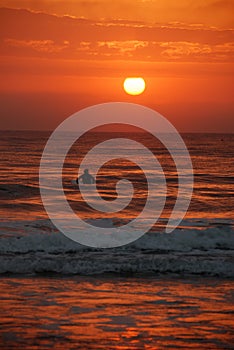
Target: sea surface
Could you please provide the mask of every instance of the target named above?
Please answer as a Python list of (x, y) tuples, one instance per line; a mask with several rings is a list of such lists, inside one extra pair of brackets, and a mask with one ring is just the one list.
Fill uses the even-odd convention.
[[(101, 213), (91, 207), (95, 198), (90, 195), (89, 204), (85, 203), (78, 186), (71, 183), (85, 169), (78, 169), (84, 155), (95, 145), (111, 138), (129, 138), (145, 145), (159, 160), (167, 181), (167, 200), (160, 217), (151, 230), (133, 243), (117, 248), (105, 249), (88, 247), (72, 241), (59, 232), (49, 219), (41, 200), (39, 186), (39, 166), (42, 153), (51, 132), (13, 131), (1, 131), (1, 160), (0, 191), (1, 195), (0, 250), (0, 290), (1, 294), (0, 323), (0, 342), (4, 349), (66, 349), (231, 349), (233, 344), (232, 331), (233, 308), (234, 246), (234, 134), (181, 134), (189, 150), (194, 170), (194, 190), (190, 206), (183, 220), (173, 233), (165, 234), (165, 227), (173, 209), (178, 191), (178, 179), (176, 166), (166, 148), (150, 135), (141, 132), (123, 133), (91, 132), (81, 137), (69, 150), (63, 168), (63, 186), (66, 199), (75, 213), (82, 219), (97, 227), (118, 227), (132, 221), (144, 208), (148, 192), (145, 174), (138, 165), (123, 158), (128, 149), (123, 144), (120, 148), (120, 158), (103, 164), (102, 153), (90, 165), (89, 170), (98, 165), (102, 166), (97, 176), (97, 187), (101, 196), (111, 207), (113, 200), (117, 197), (116, 184), (122, 178), (130, 180), (134, 186), (134, 195), (128, 206), (118, 213)], [(127, 191), (120, 194), (124, 198), (130, 196)], [(146, 169), (152, 177), (151, 168)]]
[[(193, 197), (186, 218), (203, 219), (233, 219), (234, 147), (234, 134), (182, 134), (183, 139), (189, 151), (192, 160), (194, 171), (194, 186)], [(31, 220), (48, 218), (42, 205), (39, 190), (39, 182), (38, 177), (40, 161), (44, 147), (51, 133), (47, 132), (17, 131), (1, 131), (1, 141), (0, 145), (1, 157), (1, 169), (0, 184), (1, 196), (3, 200), (1, 208), (1, 217), (7, 221), (12, 220)], [(63, 175), (64, 190), (70, 204), (79, 215), (89, 218), (104, 218), (103, 213), (99, 214), (91, 210), (81, 202), (77, 188), (71, 185), (71, 180), (77, 177), (79, 164), (88, 151), (95, 145), (112, 138), (128, 138), (135, 140), (144, 145), (152, 151), (159, 161), (165, 174), (168, 188), (167, 203), (164, 216), (174, 202), (177, 194), (177, 173), (176, 168), (167, 149), (152, 136), (144, 133), (116, 133), (90, 132), (80, 138), (79, 142), (75, 143), (68, 153), (64, 166)], [(135, 201), (117, 216), (125, 219), (134, 217), (144, 205), (144, 200), (147, 193), (144, 174), (138, 166), (121, 158), (103, 165), (98, 175), (97, 184), (101, 194), (107, 201), (116, 197), (115, 184), (121, 178), (129, 179), (135, 185)], [(102, 152), (99, 157), (93, 160), (93, 165), (102, 165)], [(119, 151), (120, 158), (122, 154), (128, 155), (128, 151), (121, 147)], [(104, 149), (103, 152), (112, 153), (111, 149)], [(92, 174), (92, 167), (89, 172)]]
[(99, 277), (83, 277), (79, 276), (69, 277), (42, 277), (12, 278), (6, 277), (0, 279), (1, 297), (1, 305), (0, 338), (4, 349), (24, 349), (29, 350), (48, 349), (107, 350), (178, 349), (209, 349), (233, 349), (233, 294), (231, 289), (230, 280), (205, 278), (201, 279), (196, 278), (166, 277), (132, 277), (111, 275)]

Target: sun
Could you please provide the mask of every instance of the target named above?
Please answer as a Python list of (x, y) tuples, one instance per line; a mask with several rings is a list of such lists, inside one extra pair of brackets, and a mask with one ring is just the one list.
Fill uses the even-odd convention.
[(139, 95), (143, 93), (145, 89), (145, 82), (143, 78), (141, 77), (129, 77), (125, 79), (123, 86), (126, 93), (132, 95)]

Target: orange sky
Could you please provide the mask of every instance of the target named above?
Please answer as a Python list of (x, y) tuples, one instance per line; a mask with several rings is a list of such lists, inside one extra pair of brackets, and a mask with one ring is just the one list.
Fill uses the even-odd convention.
[[(168, 118), (180, 131), (198, 132), (234, 132), (234, 127), (232, 90), (233, 92), (234, 51), (232, 14), (234, 9), (234, 0), (120, 0), (116, 1), (102, 0), (46, 0), (42, 1), (16, 0), (0, 1), (0, 48), (1, 52), (0, 65), (2, 79), (0, 83), (1, 122), (0, 127), (4, 129), (52, 129), (72, 113), (86, 106), (109, 101), (125, 101), (143, 104), (155, 109)], [(125, 76), (144, 76), (147, 86), (146, 91), (140, 96), (128, 96), (121, 87)]]

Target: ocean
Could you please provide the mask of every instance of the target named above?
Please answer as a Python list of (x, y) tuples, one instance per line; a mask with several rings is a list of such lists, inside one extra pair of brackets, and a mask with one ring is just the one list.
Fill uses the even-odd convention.
[[(232, 349), (231, 326), (234, 267), (233, 255), (234, 245), (234, 186), (234, 134), (181, 134), (190, 154), (194, 170), (194, 190), (189, 208), (183, 220), (173, 233), (165, 234), (165, 227), (175, 203), (178, 189), (178, 179), (175, 164), (163, 145), (143, 133), (105, 132), (92, 132), (84, 136), (69, 149), (63, 169), (63, 185), (66, 198), (72, 209), (79, 217), (95, 226), (111, 227), (120, 226), (132, 221), (144, 208), (147, 192), (146, 177), (138, 165), (121, 158), (104, 164), (98, 173), (97, 187), (101, 196), (110, 206), (117, 195), (115, 185), (119, 179), (126, 178), (134, 184), (134, 196), (126, 208), (117, 213), (101, 213), (85, 203), (77, 186), (71, 183), (77, 176), (80, 162), (91, 147), (110, 138), (130, 138), (143, 144), (156, 155), (163, 169), (167, 182), (167, 201), (158, 221), (150, 231), (134, 242), (121, 247), (106, 249), (85, 246), (71, 240), (60, 233), (50, 220), (42, 204), (39, 187), (39, 168), (41, 156), (50, 132), (28, 131), (1, 131), (1, 170), (0, 181), (1, 203), (0, 242), (1, 305), (0, 318), (0, 339), (4, 349), (48, 349), (53, 346), (57, 349)], [(102, 164), (102, 155), (94, 160), (93, 165)], [(90, 196), (90, 203), (96, 199)], [(127, 197), (129, 192), (120, 195)], [(92, 163), (89, 171), (92, 175)]]

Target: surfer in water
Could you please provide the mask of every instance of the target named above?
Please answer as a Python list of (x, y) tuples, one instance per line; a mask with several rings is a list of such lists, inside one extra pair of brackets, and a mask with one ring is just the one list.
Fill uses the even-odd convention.
[(80, 181), (84, 184), (94, 184), (94, 177), (90, 174), (88, 169), (85, 169), (83, 174), (76, 179), (76, 181), (77, 185)]

